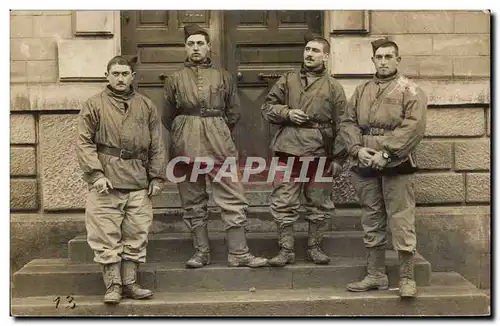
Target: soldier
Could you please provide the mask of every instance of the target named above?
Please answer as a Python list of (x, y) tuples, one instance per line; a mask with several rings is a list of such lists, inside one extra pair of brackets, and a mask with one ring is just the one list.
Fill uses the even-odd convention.
[(414, 175), (417, 167), (414, 155), (415, 148), (424, 136), (426, 121), (427, 99), (422, 90), (414, 83), (402, 75), (397, 68), (401, 60), (397, 44), (387, 39), (379, 39), (372, 42), (373, 52), (372, 60), (377, 71), (373, 79), (358, 86), (355, 91), (348, 106), (348, 110), (341, 126), (341, 134), (348, 148), (348, 152), (358, 162), (353, 168), (352, 182), (362, 207), (362, 223), (364, 231), (364, 242), (368, 252), (366, 277), (361, 281), (348, 284), (347, 289), (351, 291), (364, 291), (372, 289), (387, 289), (388, 279), (385, 273), (385, 248), (387, 241), (387, 220), (391, 229), (393, 246), (398, 252), (400, 268), (399, 272), (400, 276), (399, 289), (401, 297), (414, 297), (417, 291), (414, 276), (414, 254), (416, 249)]
[[(343, 161), (344, 149), (340, 139), (336, 136), (341, 114), (344, 112), (347, 102), (343, 88), (327, 71), (325, 64), (329, 57), (330, 43), (322, 37), (309, 32), (305, 36), (304, 61), (301, 68), (284, 74), (272, 88), (261, 108), (264, 118), (271, 123), (281, 126), (269, 145), (278, 159), (278, 166), (287, 166), (290, 158), (294, 162), (291, 168), (291, 180), (285, 180), (283, 171), (276, 173), (277, 177), (273, 181), (273, 190), (270, 196), (270, 210), (277, 225), (280, 251), (278, 255), (268, 261), (271, 266), (284, 266), (295, 261), (294, 244), (294, 224), (299, 217), (300, 195), (304, 194), (308, 225), (307, 260), (312, 261), (316, 264), (329, 264), (330, 258), (321, 250), (321, 243), (330, 215), (334, 208), (332, 200), (332, 184), (320, 185), (312, 180), (318, 168), (320, 157), (327, 158), (328, 175), (336, 176), (341, 173)], [(296, 180), (303, 168), (302, 158), (311, 157), (306, 174), (309, 180)]]
[[(229, 254), (228, 259), (230, 266), (240, 266), (259, 267), (267, 265), (267, 259), (256, 257), (249, 252), (245, 232), (248, 205), (242, 184), (228, 179), (214, 180), (214, 173), (227, 158), (236, 158), (238, 154), (230, 133), (240, 118), (238, 98), (236, 88), (229, 73), (221, 68), (214, 68), (208, 55), (210, 50), (210, 38), (207, 32), (195, 24), (185, 26), (185, 48), (188, 55), (183, 67), (165, 79), (165, 97), (166, 103), (163, 119), (163, 123), (170, 132), (172, 157), (179, 156), (186, 156), (190, 158), (208, 157), (213, 159), (215, 168), (208, 175), (211, 180), (214, 201), (222, 210), (221, 214), (227, 234)], [(192, 181), (193, 164), (177, 165), (179, 171), (187, 176), (184, 181), (177, 183), (184, 211), (182, 218), (192, 233), (194, 247), (197, 252), (185, 263), (188, 268), (200, 268), (210, 263), (210, 251), (207, 224), (208, 214), (207, 210), (208, 198), (205, 175), (195, 175)]]
[(151, 197), (159, 194), (165, 180), (166, 166), (165, 153), (160, 116), (151, 100), (137, 92), (131, 84), (135, 76), (134, 63), (121, 56), (116, 56), (108, 62), (106, 76), (109, 82), (104, 90), (87, 100), (78, 117), (76, 148), (79, 164), (90, 187), (86, 205), (86, 218), (87, 240), (94, 253), (94, 261), (102, 265), (103, 277), (106, 288), (104, 303), (119, 303), (122, 296), (137, 299), (152, 297), (152, 292), (139, 286), (136, 282), (138, 263), (145, 263), (149, 229), (153, 219)]

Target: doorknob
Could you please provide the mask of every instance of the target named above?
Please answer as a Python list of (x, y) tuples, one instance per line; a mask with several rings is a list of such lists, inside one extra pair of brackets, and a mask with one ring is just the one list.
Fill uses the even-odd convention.
[(166, 76), (162, 73), (161, 73), (158, 78), (163, 81), (165, 80)]
[(239, 70), (236, 75), (238, 80), (241, 80), (243, 77), (243, 75)]
[(261, 79), (278, 79), (283, 75), (276, 73), (268, 73), (270, 74), (259, 73), (258, 76)]

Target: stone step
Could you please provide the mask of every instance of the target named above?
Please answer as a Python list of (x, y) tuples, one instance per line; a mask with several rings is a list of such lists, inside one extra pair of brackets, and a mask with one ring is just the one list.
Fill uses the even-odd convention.
[[(265, 182), (250, 182), (244, 184), (245, 194), (250, 206), (268, 206), (268, 197), (272, 189), (272, 184)], [(162, 193), (152, 199), (154, 207), (159, 207), (178, 208), (182, 207), (180, 198), (176, 184), (169, 183), (165, 185)], [(210, 183), (207, 184), (207, 192), (209, 195), (209, 206), (215, 206), (213, 199)]]
[[(250, 206), (269, 206), (269, 196), (273, 188), (272, 182), (260, 181), (253, 181), (242, 184), (245, 191), (245, 195), (248, 201)], [(176, 185), (172, 183), (167, 183), (163, 189), (162, 193), (152, 199), (154, 207), (161, 208), (178, 208), (182, 207), (179, 193)], [(346, 194), (342, 191), (335, 188), (334, 193), (335, 202), (343, 204), (352, 204), (352, 198), (346, 198)], [(208, 206), (215, 206), (215, 202), (213, 200), (211, 183), (207, 183), (207, 192), (209, 195), (209, 199)], [(328, 187), (334, 190), (334, 184), (330, 183), (318, 183), (317, 187)]]
[[(194, 253), (192, 238), (190, 233), (161, 233), (159, 234), (150, 234), (147, 250), (147, 262), (186, 262)], [(323, 250), (330, 256), (365, 257), (366, 251), (362, 238), (363, 233), (359, 231), (349, 231), (333, 232), (331, 231), (326, 233), (323, 239)], [(247, 233), (247, 242), (252, 254), (270, 258), (274, 256), (279, 252), (278, 242), (276, 233)], [(85, 235), (80, 235), (69, 241), (69, 257), (71, 261), (75, 263), (84, 262), (92, 262), (94, 256), (93, 252), (88, 245)], [(210, 239), (211, 255), (212, 261), (217, 262), (227, 262), (227, 241), (224, 233), (220, 232), (209, 232)], [(303, 232), (295, 232), (295, 240), (296, 255), (297, 259), (304, 259), (307, 245), (307, 233)]]
[[(154, 217), (152, 233), (181, 232), (190, 232), (182, 219), (182, 208), (156, 208), (154, 211)], [(335, 231), (343, 231), (362, 230), (360, 213), (360, 209), (346, 208), (341, 208), (333, 210), (329, 223), (328, 230)], [(247, 213), (248, 221), (247, 231), (251, 232), (276, 232), (276, 225), (270, 212), (269, 207), (250, 206)], [(224, 225), (220, 213), (220, 209), (211, 206), (208, 211), (208, 225), (209, 231), (224, 231)], [(308, 223), (305, 219), (306, 213), (304, 209), (299, 209), (299, 218), (295, 225), (296, 231), (307, 231)]]
[[(60, 298), (58, 309), (55, 305), (55, 296), (44, 296), (17, 298), (11, 299), (11, 315), (16, 316), (97, 316), (111, 315), (118, 316), (419, 316), (483, 316), (490, 315), (490, 298), (456, 273), (433, 273), (430, 286), (419, 286), (418, 298), (411, 300), (401, 300), (396, 289), (358, 293), (347, 292), (343, 287), (333, 287), (329, 285), (315, 288), (285, 289), (264, 289), (258, 288), (253, 292), (246, 290), (240, 291), (192, 292), (188, 290), (181, 292), (156, 292), (151, 299), (139, 301), (126, 299), (116, 306), (102, 304), (102, 294), (93, 296), (72, 295), (68, 300), (65, 293), (57, 294)], [(68, 303), (69, 299), (75, 304), (72, 310), (73, 303)]]
[[(365, 275), (366, 267), (365, 259), (357, 257), (333, 257), (330, 265), (315, 265), (311, 263), (300, 261), (282, 268), (276, 267), (267, 267), (254, 269), (245, 267), (229, 267), (225, 264), (217, 263), (211, 264), (200, 269), (186, 269), (183, 263), (179, 262), (147, 263), (141, 266), (138, 278), (140, 283), (156, 292), (169, 291), (183, 292), (188, 291), (244, 291), (253, 287), (259, 290), (266, 289), (298, 289), (343, 286), (349, 282), (359, 280)], [(14, 274), (13, 279), (14, 284), (13, 296), (18, 297), (52, 295), (59, 296), (92, 295), (103, 294), (104, 286), (99, 265), (94, 263), (88, 264), (72, 264), (69, 259), (38, 259), (30, 262)], [(415, 273), (416, 281), (421, 285), (429, 284), (431, 272), (430, 264), (421, 256), (417, 254)], [(397, 285), (399, 279), (397, 254), (393, 251), (387, 251), (387, 259), (386, 263), (391, 286)]]

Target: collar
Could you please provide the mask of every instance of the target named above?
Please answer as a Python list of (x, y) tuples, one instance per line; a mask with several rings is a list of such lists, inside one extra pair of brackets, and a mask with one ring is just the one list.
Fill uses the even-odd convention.
[(212, 67), (213, 63), (212, 65), (211, 59), (207, 57), (204, 61), (197, 63), (195, 63), (191, 61), (188, 59), (186, 59), (184, 63), (185, 67), (192, 67), (207, 68)]
[(301, 74), (310, 77), (320, 77), (324, 75), (326, 71), (326, 69), (325, 65), (321, 65), (320, 67), (313, 69), (308, 68), (303, 65), (305, 64), (302, 64), (300, 71)]
[(108, 84), (105, 90), (106, 94), (116, 100), (120, 102), (125, 102), (131, 99), (135, 94), (135, 90), (133, 86), (131, 84), (130, 89), (124, 92), (119, 92), (114, 89)]
[(386, 77), (382, 78), (377, 76), (377, 74), (374, 75), (373, 80), (376, 84), (382, 84), (390, 82), (396, 79), (401, 75), (397, 69), (396, 71), (393, 75)]

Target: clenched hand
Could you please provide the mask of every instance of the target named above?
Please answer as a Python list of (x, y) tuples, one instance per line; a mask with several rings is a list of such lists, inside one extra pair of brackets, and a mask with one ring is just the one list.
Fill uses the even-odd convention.
[(330, 164), (327, 171), (328, 174), (333, 176), (334, 177), (339, 176), (342, 172), (342, 165), (334, 161), (330, 163)]
[(372, 168), (379, 170), (381, 170), (387, 165), (388, 161), (388, 160), (383, 157), (383, 153), (382, 152), (378, 152), (373, 156), (371, 164)]
[(95, 181), (93, 185), (98, 192), (98, 193), (102, 193), (109, 194), (109, 189), (113, 189), (113, 187), (110, 181), (110, 180), (105, 177), (102, 177)]
[(154, 196), (158, 195), (161, 191), (163, 187), (163, 182), (158, 179), (154, 179), (150, 181), (148, 192), (148, 196)]
[(374, 155), (378, 152), (370, 148), (364, 147), (363, 147), (359, 150), (358, 154), (358, 158), (359, 160), (363, 165), (368, 167), (372, 165), (372, 162)]
[(309, 118), (309, 116), (301, 110), (297, 109), (293, 109), (288, 112), (289, 118), (292, 122), (298, 125), (302, 124), (308, 120)]

